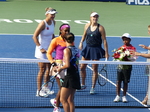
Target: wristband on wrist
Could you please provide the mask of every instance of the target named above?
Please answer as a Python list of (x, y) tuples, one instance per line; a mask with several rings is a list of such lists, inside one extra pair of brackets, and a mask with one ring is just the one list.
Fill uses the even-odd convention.
[(38, 47), (40, 50), (44, 48), (40, 47), (42, 46), (38, 46)]
[(56, 66), (58, 65), (54, 62), (50, 65), (54, 67), (55, 66)]

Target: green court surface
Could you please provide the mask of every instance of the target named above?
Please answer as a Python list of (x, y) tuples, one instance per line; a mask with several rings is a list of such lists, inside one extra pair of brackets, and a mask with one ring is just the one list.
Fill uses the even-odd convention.
[(103, 25), (105, 27), (107, 36), (119, 36), (123, 34), (124, 32), (128, 32), (133, 36), (147, 36), (147, 27), (150, 23), (149, 22), (149, 6), (140, 6), (128, 5), (127, 6), (125, 2), (103, 2), (75, 1), (59, 1), (45, 0), (47, 1), (39, 0), (7, 0), (7, 2), (0, 2), (0, 33), (3, 34), (33, 34), (34, 31), (38, 24), (37, 20), (43, 20), (45, 17), (45, 8), (47, 7), (51, 7), (57, 9), (58, 13), (56, 16), (55, 20), (57, 21), (56, 25), (55, 34), (58, 35), (59, 33), (59, 26), (63, 23), (69, 23), (71, 26), (71, 31), (76, 35), (82, 35), (84, 27), (84, 24), (88, 22), (89, 20), (89, 16), (92, 11), (94, 11), (98, 12), (100, 16), (99, 23)]

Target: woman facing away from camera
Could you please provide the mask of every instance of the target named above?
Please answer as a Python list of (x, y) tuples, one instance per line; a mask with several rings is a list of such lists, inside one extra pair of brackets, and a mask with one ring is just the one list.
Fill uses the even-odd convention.
[(62, 67), (58, 68), (57, 71), (60, 72), (63, 70), (66, 70), (66, 74), (64, 78), (64, 81), (61, 88), (60, 96), (60, 100), (63, 106), (65, 112), (75, 112), (74, 97), (76, 90), (77, 89), (81, 89), (80, 80), (79, 72), (78, 67), (79, 51), (74, 45), (74, 43), (75, 37), (73, 33), (68, 33), (65, 37), (66, 44), (67, 46), (64, 50), (63, 63), (64, 63)]
[[(90, 23), (87, 23), (84, 28), (84, 32), (78, 48), (82, 50), (81, 55), (82, 55), (82, 59), (80, 60), (90, 60), (97, 61), (101, 59), (102, 58), (106, 58), (107, 60), (109, 56), (108, 51), (108, 47), (107, 43), (105, 30), (103, 26), (98, 23), (99, 15), (97, 12), (92, 12), (90, 15)], [(98, 76), (98, 64), (92, 64), (93, 71), (92, 82), (92, 86), (90, 92), (90, 94), (94, 94), (95, 92), (95, 90), (94, 90)], [(81, 70), (81, 72), (80, 72), (82, 80), (81, 85), (81, 90), (86, 88), (85, 82), (86, 74), (86, 70), (87, 64), (81, 64), (80, 68)], [(84, 40), (86, 40), (86, 45), (84, 49), (82, 51), (83, 45)], [(105, 51), (102, 47), (102, 41), (105, 49)]]
[[(34, 33), (32, 38), (33, 38), (35, 45), (36, 43), (35, 53), (35, 57), (38, 59), (47, 59), (46, 52), (47, 54), (48, 47), (52, 39), (53, 37), (54, 39), (54, 34), (55, 22), (54, 17), (55, 19), (55, 14), (57, 13), (55, 9), (51, 8), (46, 8), (46, 12), (45, 14), (46, 18), (38, 24), (38, 25)], [(40, 96), (38, 95), (45, 97), (43, 96), (47, 96), (47, 94), (52, 94), (50, 90), (46, 87), (41, 91), (39, 92), (40, 89), (42, 84), (42, 82), (44, 77), (44, 82), (47, 82), (49, 78), (49, 73), (51, 64), (49, 63), (39, 62), (38, 65), (39, 67), (39, 71), (37, 77), (37, 91), (36, 96)]]

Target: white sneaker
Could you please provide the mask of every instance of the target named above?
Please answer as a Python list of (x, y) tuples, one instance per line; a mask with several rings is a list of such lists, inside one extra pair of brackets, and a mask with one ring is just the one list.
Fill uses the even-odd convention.
[(81, 85), (81, 90), (86, 89), (87, 86), (85, 85)]
[(81, 89), (77, 89), (76, 91), (80, 91), (86, 89), (87, 86), (85, 85), (81, 85)]
[(117, 95), (114, 100), (114, 102), (119, 102), (120, 100), (120, 96)]
[(128, 102), (125, 95), (124, 97), (123, 95), (122, 100), (122, 102), (126, 103), (127, 102)]
[(50, 91), (51, 90), (47, 87), (43, 87), (42, 89), (46, 94), (50, 95), (54, 94), (54, 90)]
[(55, 99), (51, 99), (50, 102), (53, 106), (54, 107), (56, 108), (56, 100)]
[(90, 93), (91, 94), (95, 94), (95, 92), (94, 88), (91, 88)]
[(37, 98), (38, 96), (47, 97), (49, 96), (43, 91), (41, 89), (40, 93), (38, 89), (36, 94)]
[(59, 107), (55, 107), (53, 111), (54, 112), (61, 112), (61, 109)]

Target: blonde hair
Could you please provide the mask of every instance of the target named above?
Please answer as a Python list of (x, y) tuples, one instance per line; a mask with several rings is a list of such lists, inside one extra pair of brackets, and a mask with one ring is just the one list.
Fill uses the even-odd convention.
[(45, 8), (46, 13), (48, 10), (54, 9), (50, 7), (46, 7), (48, 8)]
[[(92, 24), (91, 20), (91, 16), (90, 19), (90, 26)], [(93, 12), (90, 13), (90, 14), (91, 15)]]

